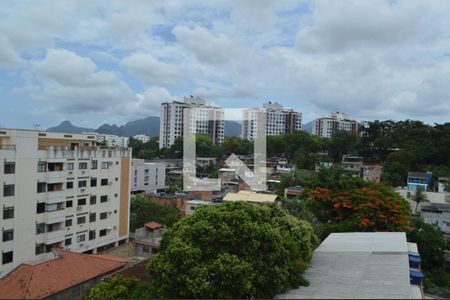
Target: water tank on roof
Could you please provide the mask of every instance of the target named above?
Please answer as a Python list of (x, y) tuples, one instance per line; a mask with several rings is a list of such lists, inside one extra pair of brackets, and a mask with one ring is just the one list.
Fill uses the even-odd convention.
[(424, 275), (420, 272), (412, 270), (410, 270), (410, 283), (416, 285), (421, 285)]

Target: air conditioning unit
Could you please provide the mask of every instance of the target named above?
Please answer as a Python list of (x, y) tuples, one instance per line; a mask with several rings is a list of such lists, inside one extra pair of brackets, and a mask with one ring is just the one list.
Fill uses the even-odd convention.
[(80, 173), (85, 174), (87, 172), (84, 170)]
[(115, 226), (114, 225), (113, 230), (117, 230), (117, 226)]
[(114, 182), (110, 181), (109, 180), (108, 185), (112, 185), (113, 183)]
[(79, 244), (79, 247), (83, 247), (85, 245), (83, 244)]
[(73, 171), (69, 171), (68, 174), (71, 175), (73, 174)]
[(80, 192), (85, 192), (86, 189), (84, 188), (79, 189), (82, 191)]
[(77, 210), (82, 210), (82, 206), (77, 206)]
[(110, 211), (109, 210), (108, 215), (111, 215), (113, 213)]
[(113, 165), (113, 162), (108, 162), (109, 167), (110, 166)]

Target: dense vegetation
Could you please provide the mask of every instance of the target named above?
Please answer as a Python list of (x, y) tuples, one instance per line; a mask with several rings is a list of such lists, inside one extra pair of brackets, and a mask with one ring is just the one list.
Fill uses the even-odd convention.
[(168, 205), (162, 205), (150, 202), (143, 196), (135, 196), (131, 198), (130, 209), (130, 231), (133, 232), (137, 229), (143, 227), (145, 223), (149, 222), (154, 221), (163, 225), (169, 227), (176, 223), (181, 217), (181, 213), (178, 209)]
[(87, 300), (115, 299), (149, 299), (154, 298), (151, 290), (151, 286), (149, 283), (140, 281), (140, 280), (134, 277), (126, 277), (120, 274), (109, 277), (106, 282), (102, 282), (90, 289), (86, 297)]
[[(280, 136), (269, 136), (267, 140), (267, 150), (268, 156), (282, 156), (292, 160), (301, 169), (313, 170), (316, 163), (324, 161), (340, 162), (343, 154), (350, 154), (362, 156), (367, 163), (378, 163), (384, 165), (384, 172), (383, 181), (393, 186), (405, 185), (407, 171), (433, 171), (435, 177), (450, 175), (450, 123), (431, 126), (419, 121), (408, 120), (397, 122), (388, 120), (369, 122), (362, 130), (361, 137), (344, 131), (336, 133), (331, 139), (325, 139), (303, 132), (297, 132)], [(237, 137), (225, 137), (224, 143), (220, 145), (214, 145), (207, 136), (199, 135), (197, 139), (197, 156), (227, 156), (232, 153), (245, 155), (252, 154), (253, 147), (251, 142), (242, 140)], [(151, 159), (159, 157), (182, 158), (182, 138), (178, 139), (169, 149), (158, 149), (157, 138), (152, 138), (148, 143), (143, 144), (138, 141), (131, 139), (130, 145), (134, 148), (133, 155), (140, 158)]]
[(170, 298), (270, 298), (290, 287), (296, 287), (302, 284), (307, 284), (301, 275), (307, 265), (318, 242), (311, 226), (306, 222), (289, 215), (276, 205), (263, 205), (257, 206), (239, 202), (199, 208), (194, 215), (183, 219), (177, 223), (164, 235), (159, 253), (151, 261), (149, 267), (157, 297)]

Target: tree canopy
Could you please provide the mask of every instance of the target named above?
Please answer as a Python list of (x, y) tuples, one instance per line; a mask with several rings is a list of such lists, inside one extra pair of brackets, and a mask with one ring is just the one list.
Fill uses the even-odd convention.
[(179, 298), (270, 298), (290, 287), (296, 287), (302, 284), (307, 284), (301, 275), (312, 256), (313, 250), (319, 243), (310, 224), (287, 214), (277, 205), (253, 205), (241, 202), (212, 206), (205, 206), (198, 209), (192, 216), (184, 218), (176, 224), (164, 235), (159, 253), (151, 260), (148, 269), (154, 279), (153, 283), (158, 297)]
[(168, 227), (172, 226), (175, 223), (181, 218), (181, 214), (178, 209), (168, 205), (162, 205), (150, 202), (145, 197), (141, 196), (135, 196), (131, 198), (130, 209), (130, 231), (134, 231), (139, 228), (143, 227), (146, 222), (154, 221)]

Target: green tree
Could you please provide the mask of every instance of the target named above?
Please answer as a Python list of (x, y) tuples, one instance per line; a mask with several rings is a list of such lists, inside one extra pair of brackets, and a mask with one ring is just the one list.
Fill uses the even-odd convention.
[(241, 202), (211, 206), (200, 207), (192, 216), (183, 219), (166, 232), (161, 243), (160, 253), (153, 258), (147, 268), (154, 279), (152, 283), (159, 297), (176, 298), (271, 298), (291, 287), (306, 283), (301, 275), (312, 256), (313, 249), (317, 246), (318, 241), (311, 226), (307, 223), (287, 214), (277, 205), (253, 205)]
[(428, 198), (427, 200), (427, 195), (423, 193), (422, 189), (419, 187), (418, 187), (415, 194), (411, 197), (414, 202), (416, 203), (415, 210), (415, 214), (417, 217), (418, 213), (418, 208), (420, 203), (429, 202)]
[(90, 289), (85, 299), (91, 300), (110, 299), (135, 299), (154, 298), (150, 289), (150, 285), (141, 281), (134, 277), (126, 277), (120, 274), (109, 277), (106, 282), (103, 282)]
[(442, 269), (445, 261), (444, 256), (444, 251), (449, 249), (449, 245), (443, 233), (436, 224), (427, 224), (421, 219), (415, 219), (412, 223), (414, 230), (407, 233), (408, 241), (411, 242), (416, 243), (422, 260), (422, 266), (425, 270), (430, 271), (437, 269)]
[(328, 153), (335, 162), (341, 162), (342, 156), (345, 154), (358, 154), (358, 150), (360, 146), (360, 138), (355, 134), (351, 132), (343, 131), (339, 131), (334, 134), (329, 143)]
[(170, 227), (175, 223), (181, 218), (181, 214), (178, 209), (168, 205), (162, 205), (150, 202), (146, 198), (142, 196), (135, 196), (131, 199), (130, 208), (130, 230), (133, 231), (144, 226), (144, 224), (153, 221), (160, 223), (165, 226)]

